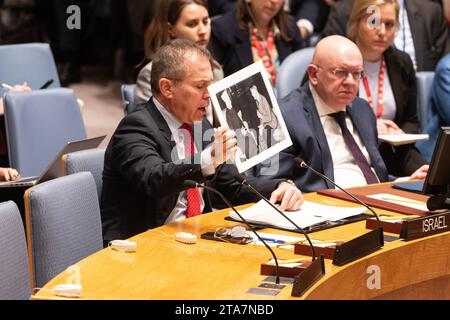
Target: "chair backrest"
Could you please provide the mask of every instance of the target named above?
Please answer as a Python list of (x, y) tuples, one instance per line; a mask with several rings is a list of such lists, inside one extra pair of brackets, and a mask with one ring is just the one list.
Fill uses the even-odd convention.
[(301, 82), (305, 76), (308, 64), (311, 63), (314, 50), (314, 47), (303, 48), (292, 53), (284, 60), (280, 66), (277, 77), (276, 86), (277, 98), (282, 98), (288, 94), (293, 90), (300, 86)]
[(36, 185), (25, 192), (25, 218), (28, 237), (28, 246), (30, 250), (30, 262), (32, 273), (32, 288), (41, 287), (58, 274), (82, 259), (99, 250), (103, 247), (99, 205), (95, 183), (91, 173), (87, 172), (82, 172), (65, 176)]
[(95, 183), (96, 183), (98, 199), (100, 200), (101, 193), (102, 187), (102, 176), (104, 165), (104, 161), (105, 149), (90, 149), (66, 154), (63, 158), (65, 172), (67, 175), (85, 171), (89, 172), (93, 175)]
[(29, 299), (31, 295), (30, 278), (26, 240), (22, 219), (17, 205), (11, 201), (0, 203), (0, 294), (0, 300), (21, 300)]
[(4, 105), (5, 123), (10, 165), (18, 170), (22, 176), (39, 176), (67, 142), (86, 138), (86, 133), (81, 113), (73, 89), (61, 88), (56, 89), (38, 90), (29, 92), (11, 93), (6, 93)]
[(136, 109), (135, 98), (135, 91), (136, 85), (134, 84), (122, 84), (121, 89), (122, 98), (124, 105), (124, 114), (126, 115), (130, 113)]
[(432, 84), (434, 79), (434, 72), (430, 71), (422, 71), (416, 73), (417, 85), (417, 107), (419, 122), (421, 126), (422, 132), (423, 132), (426, 126), (428, 119), (427, 119), (429, 108)]
[[(0, 83), (5, 83), (10, 85), (21, 84), (26, 81), (33, 90), (39, 89), (47, 80), (54, 79), (49, 88), (57, 88), (61, 86), (54, 58), (49, 45), (46, 43), (28, 43), (24, 44), (0, 45)], [(0, 95), (4, 93), (4, 89), (0, 88)]]

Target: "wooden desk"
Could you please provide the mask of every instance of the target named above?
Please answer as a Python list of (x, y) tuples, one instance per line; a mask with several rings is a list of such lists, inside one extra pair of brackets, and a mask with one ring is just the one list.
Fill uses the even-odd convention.
[[(217, 241), (199, 239), (196, 245), (188, 245), (175, 241), (174, 233), (182, 231), (193, 233), (199, 237), (203, 232), (212, 231), (221, 226), (229, 227), (238, 224), (222, 219), (227, 215), (227, 211), (219, 211), (147, 231), (130, 239), (138, 243), (137, 253), (120, 253), (107, 248), (92, 255), (76, 264), (76, 273), (63, 272), (53, 279), (32, 298), (37, 299), (61, 299), (51, 294), (51, 288), (56, 285), (66, 283), (78, 275), (83, 286), (83, 299), (90, 299), (263, 299), (295, 299), (290, 296), (292, 285), (287, 285), (276, 297), (246, 293), (249, 289), (258, 287), (267, 276), (260, 275), (260, 264), (269, 260), (272, 256), (263, 246), (231, 244)], [(401, 240), (390, 242), (377, 252), (341, 267), (333, 266), (330, 260), (325, 260), (327, 274), (304, 294), (300, 299), (450, 299), (450, 232), (425, 238), (408, 242)], [(365, 222), (362, 221), (310, 234), (315, 239), (329, 240), (334, 239), (350, 239), (366, 232)], [(306, 199), (329, 205), (340, 205), (355, 206), (355, 204), (332, 198), (321, 196), (314, 193), (305, 195)], [(275, 251), (279, 259), (298, 257), (293, 254), (293, 250), (277, 249)], [(367, 283), (373, 279), (373, 270), (379, 271), (380, 287), (369, 289)], [(266, 228), (263, 232), (294, 235), (292, 233)], [(389, 212), (377, 209), (378, 214)]]

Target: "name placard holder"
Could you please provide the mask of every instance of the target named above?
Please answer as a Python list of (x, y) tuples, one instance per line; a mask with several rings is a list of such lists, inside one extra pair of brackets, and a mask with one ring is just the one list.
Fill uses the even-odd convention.
[(325, 273), (324, 257), (320, 254), (305, 270), (296, 276), (294, 278), (293, 288), (292, 289), (291, 296), (295, 297), (299, 297), (321, 278), (322, 278)]
[(339, 266), (344, 265), (352, 261), (367, 255), (379, 249), (384, 245), (383, 228), (379, 227), (363, 235), (348, 241), (336, 247), (333, 259), (333, 264)]
[(400, 234), (400, 238), (401, 238), (407, 241), (416, 239), (436, 234), (445, 232), (450, 231), (450, 211), (446, 211), (448, 212), (438, 213), (413, 219), (406, 220), (403, 222)]

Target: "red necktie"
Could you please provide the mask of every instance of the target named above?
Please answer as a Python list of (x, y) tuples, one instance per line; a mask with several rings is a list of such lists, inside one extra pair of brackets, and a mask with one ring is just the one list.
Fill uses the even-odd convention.
[[(195, 216), (200, 214), (201, 212), (200, 197), (200, 193), (198, 188), (192, 188), (186, 190), (187, 198), (187, 203), (186, 216), (187, 218)], [(186, 158), (191, 156), (195, 153), (195, 149), (193, 135), (191, 126), (187, 124), (182, 124), (179, 129), (183, 129), (184, 143), (185, 156)]]

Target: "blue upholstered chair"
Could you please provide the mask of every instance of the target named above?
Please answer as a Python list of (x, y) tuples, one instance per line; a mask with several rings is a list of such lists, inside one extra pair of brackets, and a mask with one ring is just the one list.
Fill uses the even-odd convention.
[(93, 175), (95, 183), (96, 183), (98, 199), (100, 200), (101, 193), (102, 189), (102, 176), (104, 164), (105, 149), (89, 149), (85, 150), (66, 154), (63, 158), (65, 171), (67, 175), (85, 171), (89, 172)]
[(32, 289), (41, 287), (58, 274), (82, 259), (103, 248), (99, 205), (96, 186), (91, 173), (87, 172), (81, 172), (48, 181), (28, 189), (25, 194), (25, 216), (26, 226), (29, 231), (28, 240), (28, 246), (31, 250)]
[(30, 278), (26, 240), (24, 228), (21, 216), (17, 205), (11, 201), (0, 203), (0, 294), (0, 300), (20, 300), (29, 299), (31, 295)]
[(41, 174), (65, 144), (70, 141), (85, 139), (86, 133), (80, 109), (72, 89), (61, 88), (56, 89), (38, 90), (29, 92), (13, 93), (6, 93), (4, 104), (5, 125), (6, 129), (8, 150), (10, 165), (18, 170), (22, 176), (37, 176)]
[(417, 104), (418, 116), (422, 133), (425, 128), (427, 124), (428, 118), (427, 120), (429, 108), (431, 87), (433, 82), (434, 76), (434, 72), (428, 71), (422, 71), (416, 73), (417, 85)]
[[(25, 43), (27, 44), (0, 45), (0, 83), (4, 83), (11, 85), (22, 84), (25, 80), (33, 90), (39, 89), (47, 80), (54, 79), (49, 88), (57, 88), (61, 86), (54, 58), (49, 45), (46, 43)], [(4, 93), (4, 89), (0, 88), (0, 96)]]
[(308, 64), (311, 63), (314, 50), (313, 46), (307, 48), (301, 49), (289, 55), (281, 64), (278, 72), (276, 86), (277, 98), (282, 98), (288, 94), (293, 90), (300, 86), (301, 82), (305, 76)]
[(136, 105), (134, 101), (135, 99), (135, 91), (136, 85), (134, 84), (123, 84), (121, 87), (122, 100), (124, 104), (124, 114), (126, 115), (130, 113), (136, 109)]

